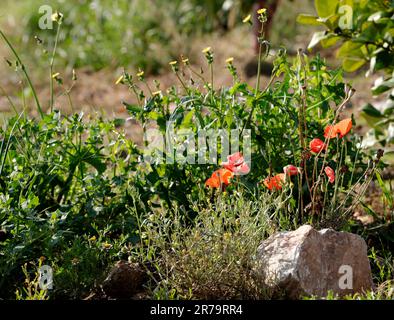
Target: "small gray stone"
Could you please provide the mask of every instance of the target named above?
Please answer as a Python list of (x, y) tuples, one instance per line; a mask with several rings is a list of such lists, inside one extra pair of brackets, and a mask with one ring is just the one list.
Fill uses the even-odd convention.
[(359, 236), (351, 233), (335, 231), (331, 229), (325, 229), (317, 231), (307, 224), (294, 231), (282, 232), (273, 235), (261, 243), (258, 249), (259, 271), (264, 278), (265, 283), (275, 291), (283, 292), (290, 298), (296, 299), (303, 295), (315, 295), (319, 297), (325, 297), (329, 290), (340, 296), (373, 289), (373, 284), (370, 266), (367, 254), (367, 247), (365, 241)]

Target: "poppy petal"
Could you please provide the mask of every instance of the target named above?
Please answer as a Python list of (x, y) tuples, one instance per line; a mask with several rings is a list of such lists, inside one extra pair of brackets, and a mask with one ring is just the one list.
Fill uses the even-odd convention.
[(219, 179), (211, 177), (212, 178), (207, 179), (205, 183), (205, 186), (213, 188), (219, 188), (220, 186), (220, 184)]
[(248, 165), (244, 162), (244, 158), (242, 154), (243, 153), (237, 152), (233, 154), (228, 156), (226, 162), (222, 162), (222, 166), (226, 169), (230, 170), (231, 171), (235, 174), (237, 175), (241, 175), (249, 173), (250, 169)]
[(263, 182), (266, 187), (270, 190), (281, 190), (282, 188), (282, 186), (285, 181), (285, 174), (281, 173), (282, 174), (278, 174), (272, 177), (267, 177)]
[(220, 184), (228, 185), (230, 184), (230, 180), (233, 176), (234, 175), (230, 170), (221, 168), (213, 172), (211, 176), (205, 183), (205, 185), (214, 188), (218, 188), (222, 185)]
[(334, 183), (335, 179), (335, 173), (333, 169), (331, 167), (327, 166), (326, 166), (324, 170), (324, 171), (328, 178), (330, 183)]
[(337, 134), (335, 126), (331, 125), (330, 125), (326, 126), (326, 127), (324, 131), (324, 137), (327, 138), (332, 139), (330, 138), (334, 138), (338, 135)]
[(337, 132), (339, 132), (340, 136), (341, 139), (343, 137), (351, 130), (352, 126), (352, 122), (351, 118), (348, 118), (341, 121), (335, 125)]
[(290, 176), (297, 175), (299, 173), (299, 169), (296, 166), (292, 165), (288, 165), (283, 168), (284, 174)]
[(327, 149), (327, 145), (321, 140), (317, 138), (314, 138), (314, 139), (310, 141), (309, 147), (311, 152), (316, 153), (318, 153), (322, 151)]
[(247, 163), (243, 162), (241, 165), (235, 166), (231, 168), (231, 171), (236, 175), (241, 175), (248, 174), (250, 171), (250, 169)]

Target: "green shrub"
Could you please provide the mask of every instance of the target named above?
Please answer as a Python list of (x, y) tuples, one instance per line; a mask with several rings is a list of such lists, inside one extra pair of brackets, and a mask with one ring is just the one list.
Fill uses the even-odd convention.
[[(225, 23), (225, 15), (222, 9), (223, 0), (211, 1), (178, 0), (165, 2), (161, 1), (97, 0), (93, 1), (81, 0), (64, 1), (58, 0), (49, 0), (45, 4), (51, 6), (54, 12), (58, 11), (64, 14), (65, 18), (60, 33), (60, 40), (63, 46), (58, 52), (58, 59), (62, 64), (72, 68), (89, 67), (96, 70), (109, 67), (126, 66), (140, 67), (151, 73), (157, 73), (171, 58), (179, 55), (178, 49), (181, 45), (183, 53), (188, 53), (191, 43), (187, 41), (188, 37), (211, 31)], [(19, 4), (8, 3), (8, 7), (12, 8), (21, 24), (20, 28), (25, 31), (23, 35), (16, 33), (14, 38), (22, 40), (22, 49), (36, 48), (28, 51), (30, 60), (34, 55), (38, 63), (42, 63), (42, 51), (48, 51), (52, 47), (56, 37), (56, 27), (52, 30), (40, 30), (39, 21), (42, 15), (38, 9), (45, 3), (35, 0), (29, 0)], [(36, 36), (44, 42), (37, 49), (36, 43)]]
[(377, 96), (386, 93), (388, 98), (383, 105), (377, 108), (370, 104), (365, 105), (362, 113), (368, 123), (374, 129), (369, 133), (368, 146), (378, 142), (384, 146), (394, 142), (394, 118), (393, 114), (394, 108), (394, 61), (393, 57), (394, 51), (394, 21), (392, 17), (394, 13), (394, 8), (392, 1), (380, 0), (373, 1), (359, 0), (340, 1), (324, 0), (315, 0), (317, 16), (307, 15), (300, 15), (297, 20), (302, 23), (324, 26), (326, 30), (315, 33), (308, 47), (313, 47), (319, 43), (325, 48), (341, 43), (337, 56), (343, 60), (342, 65), (345, 71), (353, 72), (369, 62), (368, 76), (374, 73), (380, 73), (384, 75), (379, 77), (372, 88), (372, 94)]
[[(115, 259), (114, 255), (108, 256), (108, 261), (102, 253), (106, 250), (91, 248), (88, 238), (95, 236), (100, 239), (99, 244), (109, 241), (117, 251), (123, 243), (132, 242), (135, 237), (136, 224), (135, 217), (129, 215), (125, 207), (134, 204), (135, 187), (130, 183), (135, 172), (138, 154), (133, 152), (136, 146), (121, 133), (115, 131), (115, 124), (98, 119), (91, 122), (83, 122), (83, 113), (70, 117), (64, 117), (57, 111), (39, 120), (31, 120), (21, 116), (10, 119), (9, 124), (5, 129), (0, 129), (1, 142), (0, 195), (0, 226), (11, 236), (5, 243), (1, 243), (1, 295), (9, 294), (9, 283), (20, 271), (20, 264), (45, 256), (49, 263), (71, 263), (64, 251), (69, 245), (75, 257), (87, 257), (88, 263), (100, 269), (98, 261), (105, 265), (109, 261)], [(87, 272), (86, 276), (94, 279), (98, 274)], [(97, 260), (92, 264), (92, 257)], [(82, 249), (83, 254), (77, 252)]]
[(257, 270), (260, 262), (255, 259), (256, 251), (261, 241), (281, 227), (277, 223), (275, 213), (279, 213), (279, 208), (285, 202), (279, 197), (273, 197), (266, 193), (261, 195), (253, 201), (248, 200), (241, 191), (234, 194), (224, 193), (221, 197), (212, 202), (203, 198), (193, 204), (199, 213), (191, 226), (180, 207), (170, 212), (158, 212), (149, 216), (141, 222), (141, 245), (149, 248), (150, 255), (142, 254), (138, 251), (132, 258), (154, 266), (153, 278), (155, 282), (151, 289), (150, 295), (156, 299), (180, 298), (185, 299), (267, 299), (270, 295), (269, 289), (262, 284), (262, 277)]

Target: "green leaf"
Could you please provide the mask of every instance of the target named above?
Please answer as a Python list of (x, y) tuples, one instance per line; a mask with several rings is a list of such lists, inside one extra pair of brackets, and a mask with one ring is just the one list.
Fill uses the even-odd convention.
[(315, 0), (315, 7), (317, 12), (319, 16), (324, 18), (334, 14), (336, 13), (336, 9), (338, 5), (339, 1), (337, 0)]
[(370, 127), (374, 128), (379, 121), (384, 118), (380, 111), (378, 110), (370, 104), (368, 104), (364, 106), (362, 110), (361, 115), (366, 121)]
[(341, 40), (341, 37), (332, 35), (330, 35), (330, 36), (326, 38), (321, 40), (321, 44), (323, 48), (328, 48), (336, 44), (337, 42)]
[(301, 24), (312, 25), (318, 26), (323, 24), (319, 21), (318, 22), (318, 17), (312, 15), (306, 14), (299, 14), (297, 17), (296, 21)]
[(121, 118), (116, 118), (115, 117), (114, 122), (115, 127), (119, 127), (125, 124), (126, 120), (125, 122), (125, 119)]
[(186, 128), (190, 127), (190, 123), (192, 122), (195, 111), (195, 109), (193, 109), (185, 115), (181, 125), (181, 127)]
[(378, 95), (387, 91), (393, 88), (394, 86), (394, 78), (391, 78), (387, 80), (383, 81), (383, 80), (384, 79), (380, 78), (375, 81), (375, 84), (372, 90), (373, 95)]
[(364, 55), (362, 51), (362, 47), (365, 46), (361, 43), (356, 43), (352, 41), (346, 41), (341, 47), (338, 52), (337, 55), (338, 57), (343, 58), (349, 57), (354, 58), (360, 58), (364, 59)]
[(102, 156), (92, 154), (88, 156), (85, 156), (83, 160), (87, 163), (91, 165), (97, 170), (99, 174), (101, 174), (106, 170), (106, 166), (104, 162), (102, 162)]
[(376, 173), (376, 177), (380, 187), (381, 188), (384, 195), (389, 205), (389, 206), (393, 206), (394, 202), (393, 196), (389, 189), (386, 185), (381, 177), (381, 176), (377, 170)]
[(319, 17), (318, 21), (322, 23), (324, 25), (330, 30), (335, 30), (338, 26), (338, 24), (340, 16), (338, 15), (330, 15), (330, 16), (323, 18)]
[(314, 47), (321, 41), (327, 38), (328, 38), (328, 34), (324, 31), (319, 31), (314, 33), (310, 42), (308, 46), (308, 49), (312, 49)]
[(363, 66), (366, 62), (366, 60), (358, 58), (345, 58), (343, 61), (342, 65), (344, 70), (347, 72), (353, 72), (357, 70)]
[(374, 106), (369, 103), (367, 105), (363, 107), (362, 112), (363, 112), (372, 117), (374, 117), (381, 118), (382, 116), (381, 112), (374, 107)]
[(135, 115), (141, 112), (142, 109), (139, 106), (130, 104), (124, 101), (122, 101), (122, 103), (126, 108), (129, 113), (133, 115)]

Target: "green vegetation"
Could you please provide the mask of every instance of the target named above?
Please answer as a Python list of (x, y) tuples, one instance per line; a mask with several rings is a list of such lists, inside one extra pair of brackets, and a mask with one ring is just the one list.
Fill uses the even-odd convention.
[(344, 71), (353, 72), (369, 62), (368, 76), (376, 72), (383, 75), (376, 80), (371, 90), (374, 96), (386, 93), (387, 99), (383, 105), (376, 108), (370, 103), (363, 108), (363, 115), (373, 130), (371, 134), (372, 141), (377, 142), (384, 146), (392, 144), (394, 140), (394, 120), (393, 116), (394, 106), (394, 57), (394, 22), (393, 18), (394, 10), (392, 2), (384, 0), (370, 1), (363, 0), (333, 1), (317, 0), (315, 3), (318, 16), (302, 15), (298, 17), (298, 22), (315, 25), (322, 25), (327, 29), (315, 33), (309, 46), (313, 47), (319, 43), (325, 48), (333, 46), (341, 41), (341, 46), (336, 55), (343, 60), (342, 64)]
[[(168, 21), (160, 15), (178, 15), (167, 20), (173, 23), (169, 30), (190, 36), (195, 25), (200, 25), (201, 31), (210, 31), (220, 23), (221, 2), (188, 1), (152, 6), (144, 1), (81, 1), (77, 7), (73, 0), (62, 5), (64, 18), (57, 16), (52, 40), (45, 43), (49, 56), (63, 59), (68, 65), (101, 68), (112, 64), (126, 66), (116, 83), (127, 88), (132, 96), (122, 102), (130, 117), (108, 120), (105, 114), (63, 113), (56, 108), (53, 83), (62, 81), (53, 72), (54, 59), (42, 59), (42, 63), (50, 61), (49, 111), (45, 113), (23, 60), (4, 33), (0, 34), (13, 55), (7, 62), (23, 77), (21, 100), (15, 105), (12, 98), (7, 96), (14, 113), (0, 128), (0, 297), (8, 299), (80, 299), (98, 291), (112, 264), (121, 259), (142, 264), (149, 277), (142, 294), (153, 299), (202, 299), (223, 298), (268, 299), (273, 296), (256, 272), (256, 250), (260, 242), (277, 231), (292, 230), (307, 222), (318, 228), (327, 227), (357, 233), (367, 240), (377, 291), (354, 296), (348, 299), (376, 299), (392, 297), (393, 254), (393, 202), (391, 182), (383, 179), (384, 159), (382, 150), (363, 150), (361, 140), (355, 129), (356, 119), (345, 115), (345, 108), (355, 91), (344, 79), (342, 68), (331, 70), (322, 56), (309, 57), (299, 50), (296, 57), (289, 59), (285, 49), (279, 50), (274, 58), (272, 76), (267, 79), (261, 77), (259, 68), (256, 82), (253, 86), (241, 79), (233, 59), (228, 58), (224, 67), (210, 47), (202, 50), (208, 72), (198, 69), (184, 56), (169, 63), (178, 83), (165, 90), (158, 81), (152, 83), (146, 79), (144, 71), (133, 71), (138, 66), (154, 72), (157, 60), (180, 56), (173, 42), (173, 33), (169, 33), (157, 22)], [(192, 139), (182, 129), (195, 136), (204, 131), (210, 133), (203, 137), (204, 159), (220, 138), (220, 131), (229, 134), (235, 129), (245, 158), (235, 153), (233, 157), (249, 169), (247, 174), (238, 175), (234, 164), (185, 162)], [(164, 138), (171, 123), (176, 136), (172, 150), (149, 149), (152, 162), (147, 160), (148, 138), (140, 146), (128, 138), (125, 125), (128, 120), (138, 124), (146, 135), (151, 129)], [(37, 269), (44, 264), (53, 267), (54, 290), (39, 289)], [(267, 13), (263, 10), (257, 14), (263, 25), (259, 35), (259, 63), (267, 58), (270, 45), (263, 37)], [(384, 208), (380, 213), (365, 198), (372, 184), (380, 190)], [(376, 220), (367, 227), (352, 217), (356, 208), (362, 208)], [(218, 86), (214, 71), (226, 67), (232, 82), (229, 86)], [(37, 14), (33, 9), (25, 27), (30, 40), (37, 31)], [(202, 22), (198, 10), (208, 3), (212, 5), (208, 24)], [(157, 44), (168, 44), (169, 51), (151, 49)], [(218, 156), (226, 149), (222, 139), (217, 145)], [(129, 67), (129, 50), (134, 50), (136, 59)], [(31, 92), (35, 99), (32, 103), (25, 99), (25, 92)], [(37, 109), (38, 118), (32, 117), (27, 110)], [(133, 43), (126, 40), (128, 30), (132, 33)], [(252, 162), (246, 163), (249, 150)], [(106, 12), (120, 16), (116, 20)], [(319, 11), (323, 2), (317, 1)]]

